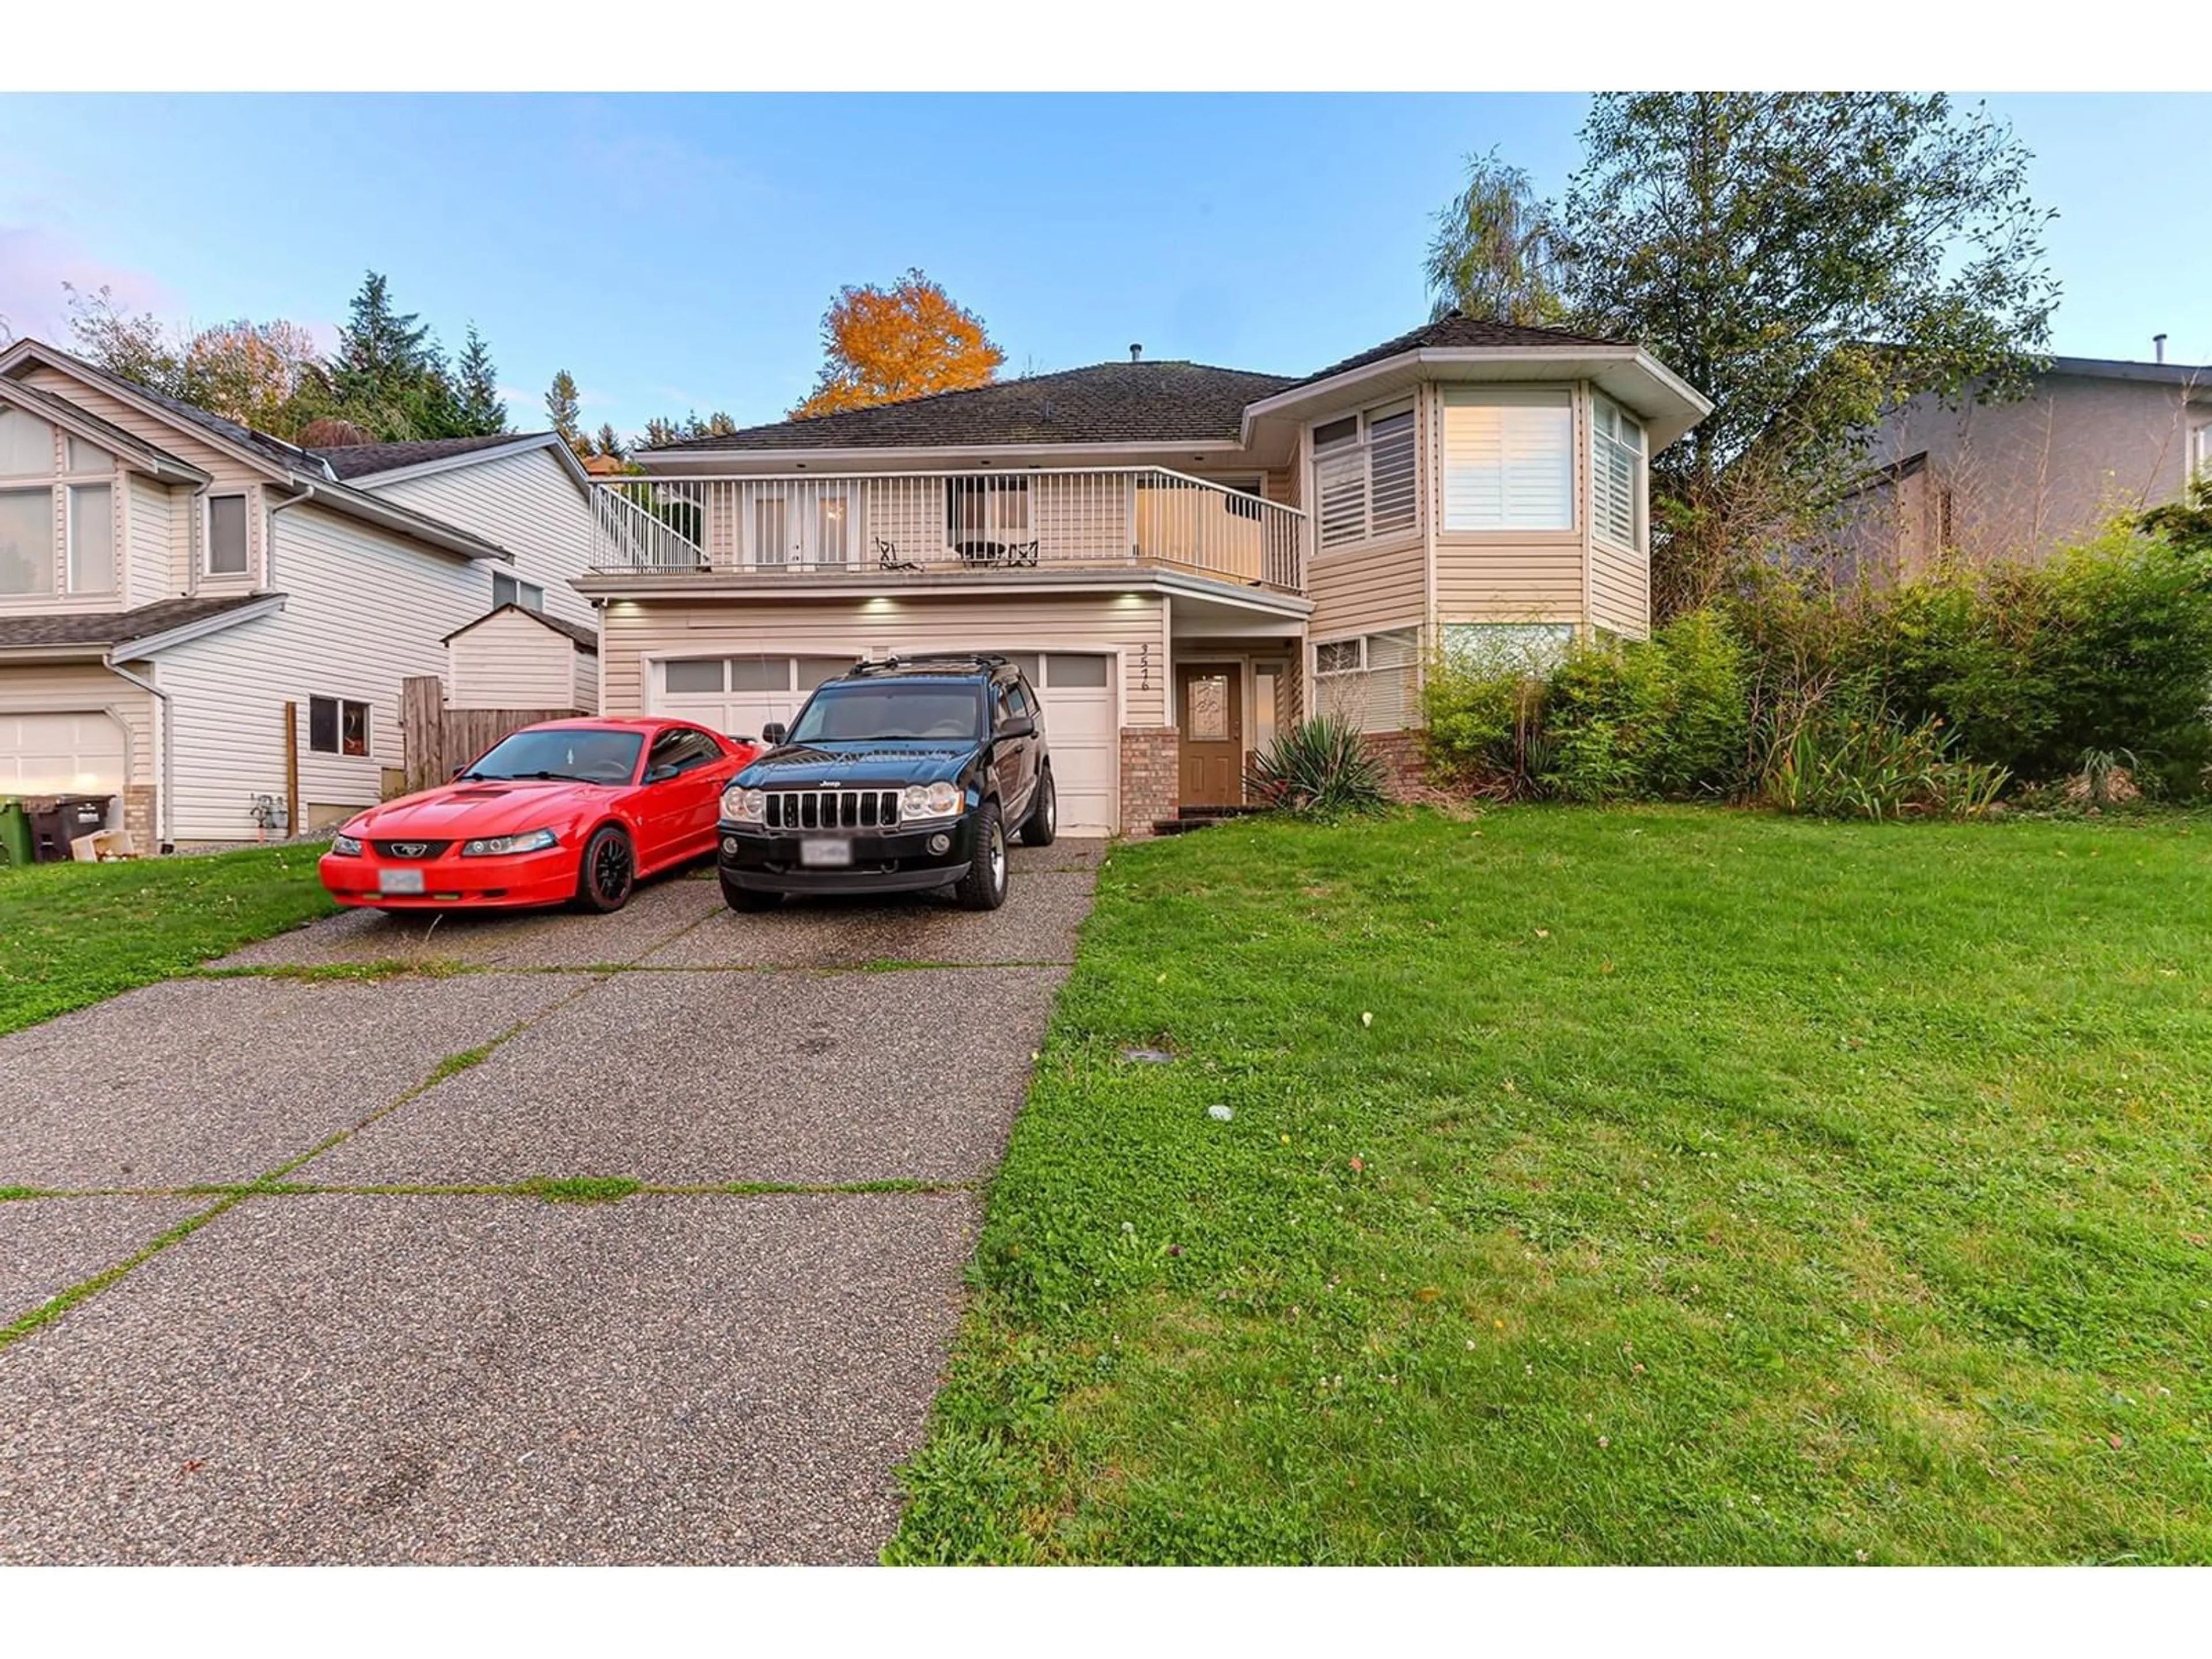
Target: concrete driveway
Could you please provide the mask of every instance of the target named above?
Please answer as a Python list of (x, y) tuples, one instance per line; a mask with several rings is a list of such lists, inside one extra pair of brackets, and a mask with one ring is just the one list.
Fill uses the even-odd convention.
[(979, 916), (929, 900), (799, 903), (764, 917), (728, 914), (709, 875), (650, 885), (619, 915), (423, 921), (349, 915), (251, 947), (218, 964), (235, 975), (172, 981), (0, 1040), (0, 1329), (64, 1297), (68, 1305), (0, 1351), (0, 1560), (13, 1562), (840, 1562), (872, 1560), (897, 1521), (896, 1467), (916, 1447), (957, 1319), (984, 1180), (996, 1164), (1091, 899), (1102, 842), (1017, 850), (1008, 905)]

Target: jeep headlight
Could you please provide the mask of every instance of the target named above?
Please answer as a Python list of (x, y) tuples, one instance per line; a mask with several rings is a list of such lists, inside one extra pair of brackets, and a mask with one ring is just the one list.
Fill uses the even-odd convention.
[(559, 844), (555, 832), (549, 828), (520, 834), (468, 840), (461, 849), (462, 856), (495, 856), (529, 853), (549, 849)]
[(963, 805), (963, 793), (957, 784), (940, 781), (934, 784), (908, 786), (901, 794), (900, 813), (902, 823), (957, 816)]
[(356, 857), (362, 854), (362, 843), (360, 839), (343, 832), (339, 832), (333, 835), (330, 850), (332, 854), (342, 856)]
[(761, 823), (764, 822), (766, 798), (764, 791), (732, 785), (726, 788), (721, 799), (720, 813), (725, 821), (746, 823)]

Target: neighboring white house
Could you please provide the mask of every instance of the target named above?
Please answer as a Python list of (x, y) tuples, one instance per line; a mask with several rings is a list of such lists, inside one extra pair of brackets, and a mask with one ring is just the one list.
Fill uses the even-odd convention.
[[(583, 476), (556, 439), (512, 437), (313, 453), (150, 391), (28, 339), (0, 352), (0, 793), (112, 794), (140, 847), (237, 840), (283, 830), (295, 789), (301, 828), (332, 823), (380, 799), (401, 775), (400, 682), (448, 672), (448, 637), (508, 604), (535, 605), (580, 629), (590, 619), (569, 586), (587, 556)], [(574, 675), (574, 641), (564, 639), (562, 665)]]

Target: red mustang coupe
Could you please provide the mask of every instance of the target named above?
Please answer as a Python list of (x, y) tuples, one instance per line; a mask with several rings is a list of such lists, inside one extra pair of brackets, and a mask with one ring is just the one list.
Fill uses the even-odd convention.
[(374, 806), (343, 825), (319, 866), (324, 885), (341, 905), (398, 909), (540, 906), (569, 902), (602, 912), (621, 908), (641, 878), (714, 851), (720, 797), (731, 778), (761, 750), (691, 724), (657, 719), (580, 719), (543, 723), (515, 732), (456, 775), (453, 783)]

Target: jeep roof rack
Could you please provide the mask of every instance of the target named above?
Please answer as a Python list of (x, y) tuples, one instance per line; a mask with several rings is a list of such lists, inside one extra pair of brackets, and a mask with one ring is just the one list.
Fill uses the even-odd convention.
[(1005, 665), (1009, 659), (1002, 654), (988, 653), (937, 653), (905, 655), (894, 654), (880, 661), (857, 660), (848, 673), (858, 676), (895, 674), (918, 669), (968, 670), (994, 669)]

